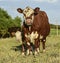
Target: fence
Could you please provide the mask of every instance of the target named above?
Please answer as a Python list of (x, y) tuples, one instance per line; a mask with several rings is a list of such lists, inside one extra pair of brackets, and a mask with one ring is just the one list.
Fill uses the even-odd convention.
[(56, 36), (60, 35), (60, 29), (56, 30), (58, 29), (51, 29), (50, 31), (50, 35), (56, 35)]

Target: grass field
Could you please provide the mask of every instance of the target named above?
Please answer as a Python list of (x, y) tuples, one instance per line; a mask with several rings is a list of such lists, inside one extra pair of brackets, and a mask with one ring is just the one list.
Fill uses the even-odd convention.
[[(20, 45), (21, 47), (21, 43), (17, 42), (16, 43), (15, 37), (13, 38), (0, 39), (0, 63), (60, 63), (60, 36), (52, 35), (51, 35), (47, 37), (46, 46), (46, 52), (42, 52), (42, 48), (40, 45), (40, 53), (37, 55), (36, 56), (32, 55), (27, 56), (26, 54), (26, 56), (22, 56), (21, 53), (21, 48)], [(20, 48), (19, 48), (19, 47), (20, 47)]]

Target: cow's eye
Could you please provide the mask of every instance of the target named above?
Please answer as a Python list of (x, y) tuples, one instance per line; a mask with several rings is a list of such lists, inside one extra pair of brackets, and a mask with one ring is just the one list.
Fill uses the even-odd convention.
[(29, 16), (33, 16), (35, 14), (32, 14)]
[(23, 11), (26, 13), (27, 13), (27, 11)]

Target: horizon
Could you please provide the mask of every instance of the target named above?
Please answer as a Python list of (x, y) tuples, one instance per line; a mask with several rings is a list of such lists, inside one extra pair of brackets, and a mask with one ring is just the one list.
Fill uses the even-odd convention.
[(0, 0), (0, 8), (2, 8), (7, 11), (10, 16), (12, 16), (12, 18), (13, 18), (17, 16), (19, 16), (23, 21), (23, 15), (17, 12), (17, 8), (22, 8), (23, 9), (28, 6), (34, 9), (35, 7), (39, 7), (41, 10), (46, 12), (48, 16), (49, 20), (50, 25), (51, 24), (55, 24), (56, 26), (56, 24), (60, 25), (60, 15), (59, 10), (60, 12), (60, 6), (59, 8), (60, 4), (59, 2), (60, 2), (59, 0), (32, 0), (34, 1), (30, 0), (21, 0), (23, 1), (17, 0)]

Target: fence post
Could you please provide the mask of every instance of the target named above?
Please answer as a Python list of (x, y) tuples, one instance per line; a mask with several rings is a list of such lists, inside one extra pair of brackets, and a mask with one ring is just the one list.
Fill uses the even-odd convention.
[(58, 37), (58, 23), (56, 19), (56, 34)]
[(57, 29), (57, 37), (58, 35), (58, 25), (56, 25)]

